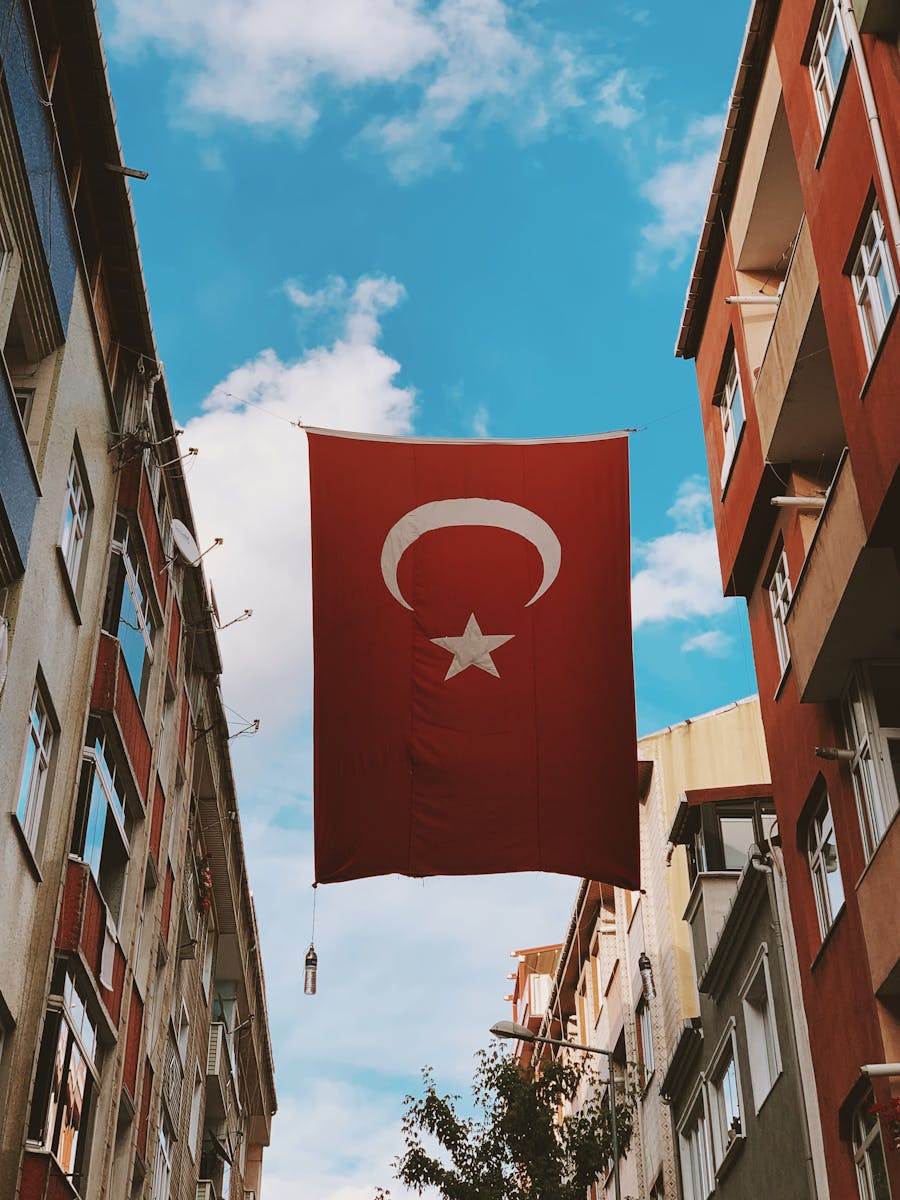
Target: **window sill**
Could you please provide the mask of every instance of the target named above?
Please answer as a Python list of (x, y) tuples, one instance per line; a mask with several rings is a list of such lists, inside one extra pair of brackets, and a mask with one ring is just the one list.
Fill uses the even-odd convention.
[(790, 658), (783, 668), (781, 676), (773, 696), (773, 701), (778, 702), (782, 695), (785, 684), (791, 672), (791, 668), (792, 664)]
[(732, 1140), (725, 1152), (721, 1162), (716, 1169), (715, 1177), (718, 1184), (729, 1172), (739, 1157), (743, 1149), (745, 1141), (745, 1135), (739, 1133)]
[(721, 491), (721, 502), (724, 503), (741, 447), (745, 432), (747, 423), (745, 414), (744, 422), (738, 435), (734, 449), (726, 469), (723, 465), (723, 469), (720, 481)]
[(846, 911), (846, 900), (837, 912), (831, 925), (823, 937), (821, 944), (812, 959), (810, 965), (810, 970), (814, 971), (818, 966), (822, 960), (833, 936)]
[(62, 549), (58, 544), (55, 548), (58, 565), (63, 583), (63, 587), (70, 605), (76, 625), (81, 626), (82, 622), (78, 602)]
[(647, 1100), (650, 1088), (655, 1076), (655, 1066), (646, 1077), (644, 1080), (641, 1092), (641, 1097), (642, 1101)]
[(765, 1095), (762, 1099), (758, 1106), (755, 1106), (755, 1113), (757, 1117), (761, 1113), (773, 1092), (776, 1086), (783, 1075), (783, 1067), (780, 1067), (777, 1074), (771, 1083), (769, 1088)]
[(860, 402), (863, 402), (873, 379), (883, 351), (900, 306), (900, 295), (894, 301), (891, 311), (888, 316), (877, 347), (860, 390)]
[(33, 850), (29, 844), (18, 816), (15, 812), (10, 812), (9, 817), (18, 839), (31, 874), (37, 884), (43, 883), (43, 879)]

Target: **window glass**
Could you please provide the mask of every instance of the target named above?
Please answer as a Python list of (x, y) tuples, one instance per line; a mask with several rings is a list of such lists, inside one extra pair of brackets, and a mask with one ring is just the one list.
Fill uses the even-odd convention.
[(830, 115), (847, 52), (847, 44), (834, 0), (825, 0), (824, 6), (811, 53), (809, 67), (821, 128), (825, 129)]
[(102, 730), (95, 732), (92, 744), (85, 751), (71, 851), (89, 865), (96, 884), (115, 924), (119, 923), (129, 860), (129, 844), (133, 821), (125, 800), (124, 772), (117, 767), (107, 736)]
[(88, 514), (88, 504), (76, 455), (72, 453), (67, 478), (67, 492), (60, 546), (72, 585), (77, 585)]
[(756, 1112), (760, 1108), (781, 1072), (780, 1057), (770, 984), (764, 956), (742, 996), (752, 1088)]
[(843, 701), (843, 714), (848, 746), (854, 754), (850, 764), (865, 853), (867, 860), (874, 854), (897, 809), (900, 792), (900, 727), (887, 723), (900, 719), (896, 694), (900, 673), (897, 664), (871, 664), (860, 667), (849, 682)]
[(113, 545), (114, 556), (111, 565), (104, 628), (118, 638), (131, 682), (139, 701), (143, 705), (146, 699), (153, 660), (155, 628), (149, 588), (144, 585), (142, 570), (133, 552), (131, 532), (124, 518), (118, 517), (116, 523), (116, 530)]
[(752, 816), (729, 817), (721, 816), (719, 820), (722, 839), (724, 870), (742, 870), (746, 863), (751, 846), (755, 840)]
[(861, 240), (859, 251), (851, 271), (851, 277), (868, 363), (873, 361), (898, 293), (897, 285), (884, 226), (877, 204), (874, 204)]
[(29, 844), (33, 849), (37, 846), (45, 790), (49, 772), (53, 738), (47, 707), (41, 694), (40, 687), (35, 685), (29, 711), (22, 773), (17, 806), (17, 815)]
[(733, 1141), (742, 1135), (741, 1109), (736, 1069), (733, 1051), (733, 1045), (729, 1045), (724, 1058), (717, 1065), (713, 1082), (713, 1101), (712, 1105), (717, 1163), (721, 1161)]
[(844, 892), (829, 800), (826, 795), (810, 825), (808, 844), (809, 860), (821, 932), (823, 936), (827, 933), (844, 903)]

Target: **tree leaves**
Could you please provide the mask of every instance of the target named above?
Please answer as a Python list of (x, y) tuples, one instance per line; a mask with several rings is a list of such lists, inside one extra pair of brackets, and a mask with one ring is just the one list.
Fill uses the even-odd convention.
[[(405, 1149), (395, 1163), (395, 1176), (407, 1189), (419, 1192), (432, 1188), (445, 1200), (583, 1200), (589, 1186), (608, 1172), (613, 1161), (607, 1085), (588, 1055), (566, 1061), (555, 1059), (540, 1064), (536, 1073), (525, 1072), (509, 1053), (493, 1047), (478, 1051), (472, 1091), (476, 1116), (460, 1116), (461, 1096), (439, 1094), (430, 1068), (422, 1069), (423, 1093), (405, 1097), (402, 1127)], [(630, 1142), (639, 1087), (634, 1072), (628, 1071), (625, 1078), (616, 1080), (616, 1112), (619, 1153), (625, 1153)], [(377, 1200), (389, 1200), (390, 1190), (378, 1189)]]

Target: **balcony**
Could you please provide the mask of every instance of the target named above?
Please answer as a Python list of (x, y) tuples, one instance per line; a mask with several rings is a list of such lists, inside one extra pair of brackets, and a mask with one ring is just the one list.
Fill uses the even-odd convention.
[(19, 1200), (77, 1200), (79, 1194), (54, 1157), (48, 1153), (26, 1150), (23, 1158), (20, 1181)]
[(151, 744), (141, 710), (133, 689), (117, 638), (104, 631), (101, 635), (91, 698), (92, 711), (115, 716), (140, 795), (141, 803), (146, 806), (150, 774)]
[(845, 442), (818, 288), (818, 279), (808, 224), (803, 222), (757, 380), (754, 402), (759, 422), (762, 453), (766, 462), (780, 463), (817, 461), (823, 456), (836, 460)]
[(100, 984), (101, 968), (106, 932), (106, 908), (87, 864), (78, 859), (70, 858), (67, 867), (66, 879), (57, 933), (57, 950), (80, 953), (88, 968), (114, 1029), (118, 1028), (122, 1002), (126, 962), (124, 954), (117, 940), (113, 948), (112, 986), (109, 990)]
[(690, 925), (696, 975), (699, 982), (712, 952), (717, 944), (732, 904), (739, 877), (735, 871), (701, 872), (695, 878), (683, 918)]
[(0, 446), (4, 447), (0, 459), (0, 587), (8, 586), (24, 572), (40, 490), (25, 433), (20, 420), (15, 397), (6, 369), (0, 364)]
[(793, 672), (803, 702), (829, 702), (839, 697), (853, 660), (895, 656), (897, 613), (900, 609), (900, 578), (892, 549), (869, 545), (851, 460), (847, 454), (841, 460), (795, 588), (786, 623)]

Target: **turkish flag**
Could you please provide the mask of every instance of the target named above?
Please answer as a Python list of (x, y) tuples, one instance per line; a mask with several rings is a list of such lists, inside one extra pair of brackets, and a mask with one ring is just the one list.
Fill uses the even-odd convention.
[(462, 442), (383, 438), (309, 430), (313, 568), (315, 841), (316, 879), (331, 882), (390, 873), (425, 876), (537, 870), (570, 874), (634, 888), (639, 886), (637, 761), (631, 636), (627, 440), (623, 435), (530, 442)]

